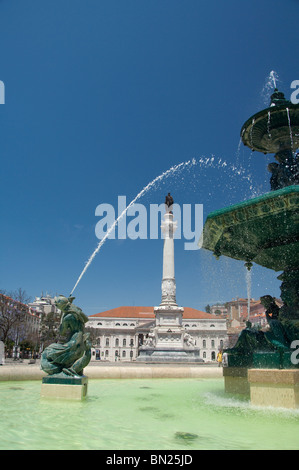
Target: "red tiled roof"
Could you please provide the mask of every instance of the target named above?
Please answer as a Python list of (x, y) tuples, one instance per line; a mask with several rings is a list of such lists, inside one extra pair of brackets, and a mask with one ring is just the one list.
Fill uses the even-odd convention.
[[(109, 317), (112, 318), (140, 318), (138, 319), (147, 318), (155, 318), (154, 311), (154, 307), (127, 306), (122, 306), (116, 308), (95, 314), (89, 316), (92, 318), (96, 317), (99, 318)], [(193, 308), (184, 307), (183, 319), (211, 319), (216, 320), (223, 317), (219, 315), (210, 314)]]

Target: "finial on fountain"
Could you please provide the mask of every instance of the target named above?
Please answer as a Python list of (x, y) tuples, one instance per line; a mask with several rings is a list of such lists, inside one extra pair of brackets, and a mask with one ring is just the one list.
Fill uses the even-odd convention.
[(279, 106), (284, 105), (286, 106), (291, 103), (285, 98), (284, 93), (279, 91), (277, 87), (276, 89), (275, 87), (274, 92), (271, 96), (271, 99), (270, 106)]

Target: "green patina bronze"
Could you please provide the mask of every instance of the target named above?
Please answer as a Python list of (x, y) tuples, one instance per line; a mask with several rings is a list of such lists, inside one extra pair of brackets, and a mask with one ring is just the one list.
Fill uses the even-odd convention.
[(271, 97), (271, 106), (248, 119), (241, 129), (242, 142), (255, 151), (266, 153), (274, 153), (278, 163), (270, 163), (268, 169), (272, 173), (270, 181), (271, 192), (258, 197), (214, 212), (208, 215), (199, 244), (202, 248), (210, 250), (217, 258), (222, 255), (235, 259), (244, 261), (249, 270), (254, 263), (283, 273), (277, 278), (282, 281), (281, 290), (282, 307), (278, 308), (273, 297), (263, 296), (260, 301), (265, 305), (268, 324), (268, 331), (258, 331), (247, 321), (247, 327), (242, 331), (234, 348), (227, 350), (228, 366), (239, 367), (286, 368), (297, 367), (291, 362), (292, 342), (299, 339), (299, 158), (295, 151), (299, 146), (299, 105), (294, 105), (285, 99), (283, 94), (276, 89)]
[(203, 248), (210, 250), (217, 256), (224, 255), (236, 259), (255, 263), (276, 271), (283, 271), (291, 268), (296, 269), (299, 265), (299, 240), (298, 236), (299, 230), (299, 185), (293, 185), (261, 196), (211, 213), (207, 216), (202, 238)]
[[(55, 380), (61, 384), (61, 379), (69, 379), (71, 384), (81, 383), (78, 379), (83, 376), (83, 369), (89, 364), (91, 357), (91, 344), (89, 338), (89, 333), (84, 333), (85, 328), (85, 324), (88, 320), (87, 316), (84, 314), (80, 308), (72, 304), (74, 297), (67, 298), (61, 295), (55, 298), (55, 304), (62, 313), (59, 330), (60, 335), (65, 336), (65, 341), (51, 344), (43, 351), (41, 359), (41, 368), (52, 378), (51, 382), (55, 384)], [(45, 377), (44, 382), (49, 382), (49, 378)]]

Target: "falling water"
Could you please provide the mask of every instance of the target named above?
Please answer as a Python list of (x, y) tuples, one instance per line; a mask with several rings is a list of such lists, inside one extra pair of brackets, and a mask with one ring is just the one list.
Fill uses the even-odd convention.
[(268, 136), (270, 140), (271, 138), (270, 126), (271, 120), (271, 115), (270, 111), (268, 111), (268, 115), (267, 128)]
[(251, 288), (252, 274), (250, 269), (249, 271), (246, 267), (245, 269), (246, 269), (245, 275), (246, 277), (247, 295), (247, 320), (249, 320), (250, 314), (250, 306), (251, 292)]
[(289, 128), (290, 134), (291, 146), (292, 150), (294, 149), (293, 138), (292, 130), (291, 125), (289, 110), (289, 108), (286, 108), (288, 119)]
[(253, 118), (252, 121), (252, 125), (250, 131), (250, 138), (251, 146), (253, 146), (253, 129), (255, 122), (255, 118)]
[(239, 142), (238, 147), (236, 153), (236, 163), (239, 164), (240, 156), (240, 152), (242, 140), (242, 138), (241, 136)]

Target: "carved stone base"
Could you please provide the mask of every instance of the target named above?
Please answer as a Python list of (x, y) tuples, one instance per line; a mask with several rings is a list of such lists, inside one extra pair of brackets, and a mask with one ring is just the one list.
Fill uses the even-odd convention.
[(238, 394), (242, 394), (249, 395), (250, 392), (250, 388), (247, 376), (248, 369), (244, 367), (224, 367), (223, 372), (225, 388), (225, 392), (229, 393)]
[(250, 385), (250, 394), (251, 404), (259, 406), (265, 406), (289, 408), (299, 408), (299, 370), (285, 369), (248, 369), (248, 381)]
[(88, 377), (85, 376), (81, 377), (73, 377), (65, 378), (52, 376), (48, 376), (43, 378), (42, 382), (41, 393), (41, 398), (52, 398), (67, 399), (80, 400), (84, 399), (87, 395), (88, 383)]
[(199, 349), (177, 349), (155, 348), (140, 349), (140, 353), (137, 359), (138, 362), (161, 363), (187, 363), (204, 362), (199, 356)]

